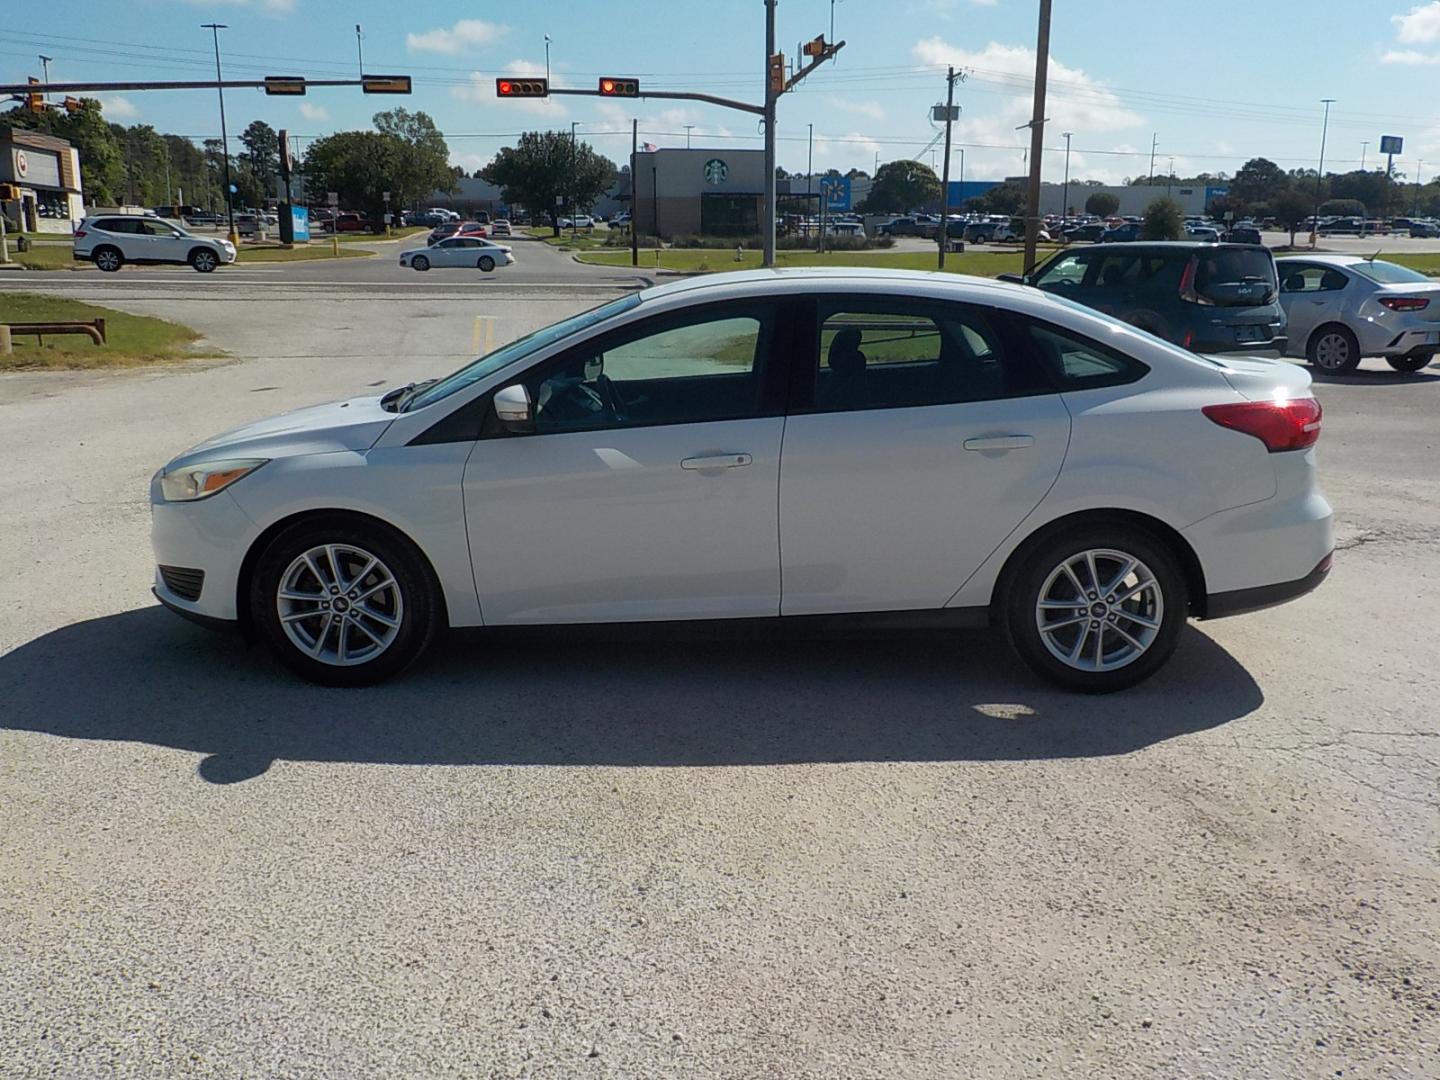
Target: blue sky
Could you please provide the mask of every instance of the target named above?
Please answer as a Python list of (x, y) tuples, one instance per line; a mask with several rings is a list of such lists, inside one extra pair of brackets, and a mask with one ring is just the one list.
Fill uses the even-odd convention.
[[(630, 118), (639, 117), (643, 139), (662, 145), (702, 146), (759, 147), (754, 117), (694, 103), (556, 98), (543, 101), (497, 101), (493, 78), (504, 73), (544, 71), (547, 33), (553, 81), (590, 88), (600, 74), (639, 75), (645, 88), (696, 90), (753, 100), (760, 97), (764, 48), (762, 0), (189, 0), (51, 0), (44, 4), (11, 2), (0, 13), (0, 79), (11, 83), (40, 72), (39, 52), (52, 56), (51, 79), (203, 79), (213, 73), (210, 33), (199, 24), (219, 20), (227, 78), (257, 78), (267, 74), (350, 76), (357, 71), (354, 24), (361, 23), (366, 71), (413, 74), (416, 92), (409, 98), (367, 96), (352, 88), (315, 89), (305, 99), (267, 98), (255, 90), (226, 93), (231, 136), (254, 118), (308, 137), (368, 125), (372, 112), (397, 105), (429, 111), (448, 138), (453, 160), (473, 170), (524, 129), (570, 126), (618, 162), (628, 154)], [(1321, 97), (1333, 97), (1326, 167), (1356, 168), (1366, 140), (1372, 167), (1381, 133), (1406, 136), (1406, 157), (1395, 166), (1411, 175), (1421, 159), (1426, 179), (1440, 166), (1440, 123), (1432, 109), (1440, 88), (1440, 0), (1419, 4), (1381, 0), (1216, 0), (1204, 5), (1132, 0), (1055, 0), (1045, 170), (1058, 178), (1063, 167), (1063, 131), (1073, 131), (1070, 175), (1114, 181), (1148, 171), (1152, 136), (1157, 140), (1156, 170), (1232, 172), (1250, 156), (1267, 155), (1288, 168), (1314, 164), (1320, 138)], [(780, 164), (804, 170), (811, 123), (815, 168), (863, 166), (907, 156), (939, 164), (927, 107), (944, 96), (944, 66), (952, 62), (969, 73), (956, 95), (964, 111), (956, 132), (969, 180), (1021, 173), (1034, 63), (1036, 0), (836, 0), (835, 36), (849, 43), (837, 58), (779, 103)], [(206, 92), (124, 92), (105, 99), (109, 118), (205, 138), (219, 132), (214, 97)], [(798, 42), (829, 30), (830, 0), (779, 0), (778, 40), (792, 58)]]

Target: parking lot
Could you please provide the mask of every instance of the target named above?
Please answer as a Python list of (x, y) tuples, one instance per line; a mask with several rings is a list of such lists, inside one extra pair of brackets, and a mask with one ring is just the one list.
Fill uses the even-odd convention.
[(152, 602), (146, 485), (156, 466), (203, 437), (266, 414), (439, 374), (467, 360), (486, 333), (503, 342), (642, 282), (522, 240), (516, 272), (480, 279), (410, 274), (385, 258), (198, 274), (182, 269), (10, 277), (0, 287), (44, 290), (189, 323), (232, 357), (174, 369), (0, 376), (0, 545), (7, 569), (0, 635), (0, 1074), (7, 1076), (380, 1076), (1433, 1077), (1440, 1054), (1440, 736), (1433, 627), (1440, 586), (1440, 366), (1400, 376), (1378, 360), (1315, 388), (1326, 412), (1319, 456), (1340, 543), (1330, 580), (1296, 604), (1188, 629), (1173, 663), (1141, 688), (1105, 698), (1068, 697), (1038, 683), (988, 634), (847, 636), (453, 635), (403, 679), (365, 691), (324, 690), (295, 681), (255, 647), (181, 623)]

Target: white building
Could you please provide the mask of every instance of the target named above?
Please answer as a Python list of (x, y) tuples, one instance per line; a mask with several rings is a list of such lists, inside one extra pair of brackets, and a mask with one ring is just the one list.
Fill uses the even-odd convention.
[(84, 215), (83, 198), (78, 153), (67, 140), (18, 128), (0, 127), (0, 182), (18, 184), (21, 197), (18, 202), (5, 203), (0, 209), (19, 224), (23, 231), (69, 234)]

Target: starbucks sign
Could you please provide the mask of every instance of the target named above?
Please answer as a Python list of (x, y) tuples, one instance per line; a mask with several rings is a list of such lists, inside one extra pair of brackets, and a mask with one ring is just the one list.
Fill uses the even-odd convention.
[(712, 158), (707, 161), (704, 166), (704, 177), (707, 183), (713, 186), (723, 185), (728, 179), (728, 167), (722, 159)]

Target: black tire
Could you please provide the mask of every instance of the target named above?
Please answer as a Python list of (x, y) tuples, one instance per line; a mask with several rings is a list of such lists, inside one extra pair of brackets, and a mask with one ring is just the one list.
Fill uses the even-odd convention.
[(191, 251), (188, 262), (199, 273), (209, 273), (214, 271), (219, 264), (219, 259), (213, 251), (203, 248), (197, 248)]
[[(353, 687), (372, 685), (393, 676), (413, 662), (426, 648), (441, 625), (443, 606), (437, 585), (424, 558), (406, 538), (388, 527), (341, 516), (306, 519), (287, 529), (272, 540), (261, 555), (251, 578), (249, 604), (252, 623), (281, 662), (306, 680), (326, 686)], [(307, 655), (289, 636), (281, 621), (278, 594), (283, 577), (302, 554), (325, 545), (348, 546), (377, 557), (390, 572), (400, 599), (397, 629), (392, 641), (372, 659), (342, 667)], [(324, 616), (319, 616), (320, 633), (310, 632), (318, 638), (324, 631)], [(356, 632), (353, 639), (365, 645), (364, 636)]]
[(414, 270), (422, 272), (429, 271), (431, 264), (427, 257), (421, 255), (413, 257), (411, 265)]
[(92, 259), (97, 267), (104, 272), (117, 272), (124, 264), (125, 260), (123, 255), (118, 248), (108, 245), (97, 248), (92, 254)]
[(1347, 374), (1354, 371), (1359, 365), (1361, 358), (1358, 340), (1350, 329), (1336, 322), (1319, 327), (1311, 336), (1306, 347), (1307, 360), (1310, 364), (1329, 374)]
[(1387, 363), (1396, 371), (1408, 373), (1421, 370), (1429, 365), (1434, 359), (1434, 353), (1423, 353), (1397, 357), (1386, 357)]
[[(1058, 534), (1022, 551), (1000, 599), (1001, 613), (1008, 638), (1017, 654), (1036, 675), (1061, 688), (1084, 693), (1108, 693), (1132, 687), (1154, 674), (1172, 655), (1187, 617), (1189, 600), (1185, 576), (1176, 556), (1164, 542), (1142, 529), (1120, 523), (1087, 525)], [(1158, 628), (1137, 656), (1120, 666), (1104, 670), (1081, 670), (1053, 654), (1037, 624), (1041, 593), (1050, 577), (1068, 560), (1095, 550), (1117, 552), (1137, 560), (1151, 571), (1161, 606)], [(1082, 620), (1077, 631), (1082, 663), (1089, 661), (1087, 639), (1093, 643), (1098, 635), (1104, 657), (1128, 646), (1112, 632), (1116, 619), (1101, 614), (1099, 635)], [(1117, 605), (1119, 622), (1143, 639), (1146, 633), (1127, 619)], [(1153, 614), (1155, 606), (1143, 607), (1143, 599), (1133, 602), (1135, 615)], [(1113, 564), (1101, 559), (1099, 577), (1103, 586)], [(1088, 586), (1083, 567), (1077, 576)], [(1107, 597), (1097, 593), (1101, 606)], [(1104, 647), (1108, 635), (1112, 648)], [(1088, 592), (1081, 604), (1089, 604)]]
[(479, 258), (477, 265), (481, 271), (488, 273), (495, 269), (496, 263), (492, 256), (484, 255)]

